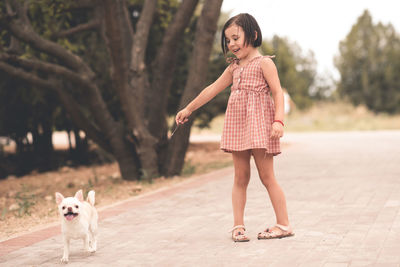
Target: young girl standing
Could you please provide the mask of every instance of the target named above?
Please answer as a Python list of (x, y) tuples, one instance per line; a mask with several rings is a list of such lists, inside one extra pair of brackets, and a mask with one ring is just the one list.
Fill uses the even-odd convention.
[[(246, 202), (246, 192), (250, 177), (250, 159), (253, 155), (260, 178), (267, 190), (275, 212), (277, 222), (275, 226), (266, 229), (258, 234), (258, 239), (266, 239), (287, 237), (294, 234), (289, 224), (285, 197), (283, 191), (275, 179), (273, 167), (273, 156), (280, 153), (280, 139), (283, 135), (284, 99), (276, 67), (270, 56), (262, 56), (257, 48), (262, 44), (262, 34), (257, 22), (251, 15), (243, 13), (229, 19), (224, 26), (222, 32), (221, 43), (224, 54), (229, 50), (236, 56), (218, 79), (206, 88), (190, 103), (176, 115), (176, 124), (182, 124), (188, 121), (188, 117), (197, 109), (209, 101), (228, 86), (232, 84), (230, 96), (227, 107), (221, 141), (221, 150), (232, 153), (235, 173), (232, 194), (232, 201), (234, 221), (234, 226), (232, 230), (232, 239), (236, 242), (242, 242), (249, 241), (244, 224), (244, 210)], [(269, 93), (272, 93), (272, 100)]]

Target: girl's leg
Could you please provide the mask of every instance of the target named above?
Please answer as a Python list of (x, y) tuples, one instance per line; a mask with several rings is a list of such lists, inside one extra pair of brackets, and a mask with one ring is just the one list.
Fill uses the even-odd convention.
[[(273, 156), (271, 155), (265, 154), (265, 150), (261, 149), (252, 150), (255, 161), (261, 181), (266, 188), (268, 192), (271, 202), (275, 212), (277, 223), (281, 225), (288, 226), (289, 222), (286, 203), (285, 196), (283, 190), (277, 182), (274, 174), (273, 163)], [(274, 226), (273, 230), (278, 231), (282, 231), (278, 228)]]
[[(246, 202), (246, 192), (250, 177), (250, 160), (251, 154), (250, 150), (246, 151), (232, 152), (235, 173), (233, 186), (232, 193), (232, 201), (234, 221), (234, 226), (239, 225), (244, 225), (244, 210)], [(239, 228), (239, 229), (234, 230), (234, 236), (236, 233), (241, 231), (243, 234), (243, 229)]]

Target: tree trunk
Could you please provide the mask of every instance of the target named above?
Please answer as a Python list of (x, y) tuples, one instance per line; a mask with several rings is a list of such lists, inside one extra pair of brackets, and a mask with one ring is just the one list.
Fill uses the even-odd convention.
[(52, 134), (53, 132), (51, 126), (53, 125), (48, 121), (42, 121), (36, 125), (32, 132), (32, 138), (33, 152), (35, 156), (33, 159), (38, 167), (40, 171), (49, 170), (55, 163), (55, 159), (53, 156), (54, 149), (52, 141)]
[(167, 136), (167, 128), (166, 115), (167, 111), (168, 97), (173, 79), (173, 75), (176, 65), (176, 55), (179, 48), (179, 44), (183, 37), (184, 31), (189, 23), (198, 2), (198, 0), (185, 0), (182, 3), (168, 28), (164, 36), (162, 44), (153, 63), (153, 77), (151, 86), (151, 90), (146, 90), (146, 98), (147, 108), (145, 114), (149, 122), (149, 131), (159, 140)]
[[(37, 52), (46, 53), (52, 62), (33, 58), (19, 57), (2, 50), (0, 54), (0, 69), (14, 76), (25, 80), (38, 87), (56, 91), (62, 104), (77, 127), (85, 132), (88, 137), (109, 153), (113, 154), (119, 165), (122, 177), (129, 180), (138, 179), (140, 171), (143, 177), (151, 178), (158, 175), (165, 161), (161, 155), (167, 155), (167, 149), (161, 149), (165, 153), (160, 153), (160, 143), (167, 147), (168, 142), (166, 121), (167, 99), (175, 66), (175, 59), (179, 41), (189, 23), (199, 0), (183, 0), (167, 30), (151, 70), (146, 65), (145, 57), (149, 33), (158, 0), (148, 0), (144, 1), (139, 20), (133, 30), (126, 0), (82, 0), (70, 5), (70, 10), (82, 7), (86, 8), (93, 7), (94, 15), (88, 22), (52, 36), (56, 41), (52, 41), (37, 34), (30, 23), (27, 13), (32, 2), (5, 0), (5, 14), (0, 15), (0, 24), (14, 40), (12, 51), (18, 51), (14, 41), (25, 43), (20, 48), (28, 46)], [(82, 58), (57, 43), (57, 36), (67, 38), (78, 31), (99, 29), (109, 51), (111, 75), (113, 86), (120, 102), (124, 118), (114, 119), (103, 98), (94, 72)], [(196, 46), (194, 55), (201, 54), (202, 59), (197, 58), (193, 60), (192, 65), (203, 64), (208, 61), (216, 26), (207, 30), (207, 25), (216, 25), (222, 0), (212, 1), (206, 0), (196, 31)], [(181, 157), (170, 162), (182, 161), (188, 144), (174, 150), (172, 143), (168, 151)], [(206, 67), (191, 67), (191, 73), (205, 78)], [(81, 95), (79, 101), (67, 90), (67, 86), (79, 87)], [(204, 84), (189, 76), (186, 90), (190, 91), (194, 83), (198, 92), (197, 83)], [(207, 43), (203, 48), (209, 52), (204, 54), (199, 47)], [(184, 135), (188, 142), (189, 132)], [(150, 70), (153, 78), (150, 84)], [(186, 100), (191, 94), (185, 93)], [(149, 105), (146, 111), (144, 105)], [(201, 42), (202, 37), (207, 41)]]
[(70, 154), (72, 154), (73, 150), (71, 138), (71, 130), (69, 129), (68, 128), (67, 133), (68, 142), (69, 150)]
[[(219, 17), (222, 0), (206, 0), (196, 28), (195, 40), (195, 44), (191, 61), (189, 75), (181, 101), (179, 109), (181, 109), (189, 103), (204, 88), (206, 80), (208, 64), (214, 38), (217, 28), (217, 22)], [(195, 115), (193, 113), (191, 120), (178, 131), (171, 140), (168, 147), (168, 159), (163, 169), (166, 175), (169, 176), (180, 174), (184, 163), (184, 159), (189, 143), (190, 131)]]
[(186, 0), (181, 3), (175, 15), (173, 20), (168, 27), (164, 36), (163, 40), (156, 57), (152, 65), (153, 78), (150, 90), (145, 91), (146, 108), (145, 113), (146, 120), (148, 120), (148, 128), (150, 132), (157, 140), (158, 165), (161, 172), (168, 156), (168, 134), (167, 115), (168, 97), (173, 80), (173, 76), (176, 66), (176, 55), (179, 48), (179, 44), (182, 39), (184, 32), (188, 25), (198, 3), (198, 0)]
[(75, 148), (78, 153), (87, 153), (89, 148), (88, 146), (87, 137), (81, 138), (80, 134), (80, 130), (76, 128), (74, 128), (74, 130)]
[(75, 144), (75, 148), (73, 149), (71, 154), (73, 159), (77, 161), (82, 164), (86, 164), (89, 163), (89, 148), (86, 135), (83, 139), (80, 136), (80, 130), (74, 127), (73, 131), (74, 135)]
[(104, 14), (104, 35), (111, 59), (112, 73), (113, 84), (120, 100), (122, 108), (128, 125), (129, 131), (137, 141), (135, 145), (140, 160), (142, 172), (142, 176), (147, 179), (151, 179), (159, 175), (157, 163), (157, 154), (155, 148), (156, 140), (150, 133), (147, 128), (143, 119), (143, 110), (142, 106), (144, 102), (143, 93), (149, 86), (147, 73), (144, 61), (148, 34), (156, 5), (156, 0), (151, 0), (145, 1), (141, 16), (137, 26), (135, 36), (133, 36), (129, 14), (124, 0), (103, 0)]

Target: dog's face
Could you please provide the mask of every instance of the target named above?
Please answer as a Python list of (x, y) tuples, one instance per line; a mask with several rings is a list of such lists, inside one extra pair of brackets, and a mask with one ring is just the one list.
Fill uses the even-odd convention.
[(56, 197), (56, 203), (57, 203), (60, 215), (66, 220), (68, 221), (72, 221), (73, 220), (79, 216), (83, 200), (83, 197), (82, 190), (79, 190), (75, 195), (74, 197), (70, 197), (64, 198), (65, 197), (61, 194), (57, 192), (55, 193)]

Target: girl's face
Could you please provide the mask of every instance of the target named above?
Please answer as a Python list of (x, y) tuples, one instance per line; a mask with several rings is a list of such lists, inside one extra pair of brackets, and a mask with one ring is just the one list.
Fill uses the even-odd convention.
[(226, 43), (228, 48), (237, 58), (242, 59), (247, 57), (249, 53), (250, 52), (255, 48), (250, 45), (244, 46), (245, 36), (243, 29), (239, 26), (235, 24), (230, 25), (225, 31), (225, 33)]

